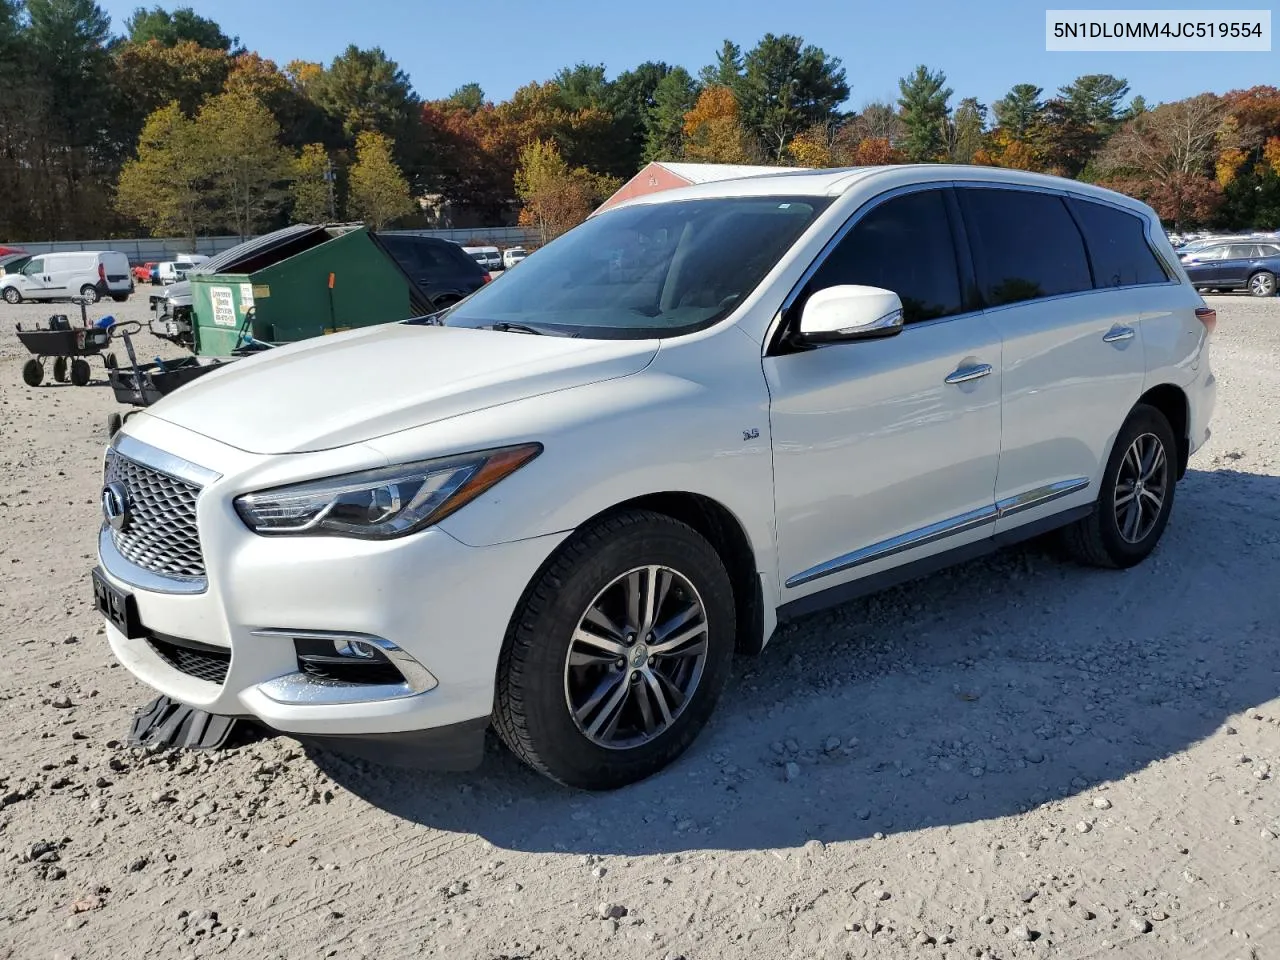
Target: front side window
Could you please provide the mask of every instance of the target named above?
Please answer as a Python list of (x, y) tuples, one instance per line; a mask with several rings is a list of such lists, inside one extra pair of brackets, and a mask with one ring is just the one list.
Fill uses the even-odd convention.
[(1144, 220), (1115, 207), (1072, 197), (1069, 204), (1084, 234), (1093, 269), (1095, 285), (1100, 288), (1107, 288), (1165, 282), (1168, 277), (1146, 239)]
[(30, 276), (42, 273), (44, 268), (42, 259), (34, 259), (29, 262), (27, 266), (22, 270), (23, 274)]
[(942, 191), (935, 189), (909, 193), (886, 200), (867, 212), (838, 244), (815, 273), (807, 287), (808, 294), (836, 285), (867, 285), (896, 292), (903, 304), (904, 322), (909, 323), (955, 315), (965, 310), (953, 238)]
[(831, 201), (817, 197), (731, 197), (653, 203), (624, 207), (597, 215), (544, 247), (519, 270), (483, 288), (451, 311), (443, 321), (449, 326), (486, 327), (509, 324), (544, 332), (603, 339), (641, 339), (678, 336), (712, 325), (738, 306)]
[(980, 288), (988, 305), (995, 306), (1093, 289), (1093, 284), (1083, 240), (1061, 196), (1031, 191), (993, 188), (962, 188), (958, 190)]

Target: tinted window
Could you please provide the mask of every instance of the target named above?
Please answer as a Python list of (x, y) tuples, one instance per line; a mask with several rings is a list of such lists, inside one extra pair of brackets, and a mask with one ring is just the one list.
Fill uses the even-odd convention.
[(1232, 259), (1248, 259), (1254, 256), (1255, 245), (1249, 244), (1234, 244), (1230, 246), (1227, 258)]
[(1262, 244), (1258, 246), (1258, 256), (1267, 257), (1274, 257), (1280, 255), (1280, 247), (1271, 245)]
[(981, 289), (988, 305), (999, 305), (1091, 289), (1093, 285), (1081, 235), (1061, 198), (1050, 194), (1006, 189), (971, 188), (958, 190)]
[(942, 191), (930, 190), (906, 194), (883, 202), (868, 212), (832, 251), (809, 282), (809, 293), (837, 285), (853, 284), (880, 287), (897, 293), (903, 304), (905, 323), (953, 315), (964, 310), (955, 249)]
[(1169, 279), (1146, 239), (1144, 221), (1138, 217), (1111, 206), (1072, 198), (1070, 205), (1084, 234), (1092, 266), (1096, 286), (1101, 288), (1163, 282)]

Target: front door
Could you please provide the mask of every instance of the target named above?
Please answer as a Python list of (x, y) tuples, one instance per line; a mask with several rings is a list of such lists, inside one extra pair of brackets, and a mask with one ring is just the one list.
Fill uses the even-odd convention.
[(815, 291), (839, 284), (865, 284), (895, 291), (903, 302), (906, 326), (898, 336), (879, 340), (843, 343), (765, 357), (764, 368), (770, 392), (778, 550), (784, 602), (987, 536), (994, 519), (993, 494), (1000, 445), (1001, 347), (999, 335), (983, 314), (966, 310), (955, 241), (953, 201), (944, 187), (890, 195), (865, 212), (812, 276), (786, 320), (794, 323), (806, 297)]
[(33, 299), (39, 299), (50, 295), (49, 290), (51, 285), (45, 273), (45, 258), (34, 258), (26, 264), (17, 280), (17, 285), (24, 298)]

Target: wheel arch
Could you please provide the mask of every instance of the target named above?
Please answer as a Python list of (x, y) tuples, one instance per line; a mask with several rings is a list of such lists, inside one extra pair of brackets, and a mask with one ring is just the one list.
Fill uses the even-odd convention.
[(1148, 389), (1139, 399), (1138, 403), (1149, 405), (1160, 411), (1169, 422), (1177, 441), (1177, 479), (1182, 479), (1187, 468), (1190, 450), (1190, 409), (1188, 399), (1184, 389), (1169, 382)]
[[(736, 619), (738, 624), (735, 648), (738, 653), (755, 654), (761, 651), (766, 641), (766, 606), (754, 548), (744, 526), (734, 513), (718, 501), (708, 496), (687, 491), (660, 491), (641, 495), (619, 502), (584, 519), (577, 530), (617, 513), (632, 510), (646, 510), (661, 514), (690, 526), (708, 541), (724, 563), (733, 589)], [(553, 562), (558, 551), (553, 551), (533, 577), (531, 583), (537, 582), (547, 565)]]

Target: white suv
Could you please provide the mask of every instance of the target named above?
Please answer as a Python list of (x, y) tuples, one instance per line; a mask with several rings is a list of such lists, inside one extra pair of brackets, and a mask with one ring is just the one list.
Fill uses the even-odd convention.
[(457, 768), (477, 763), (489, 723), (524, 761), (560, 782), (590, 788), (616, 787), (657, 771), (688, 747), (711, 714), (736, 652), (758, 652), (782, 620), (1059, 527), (1076, 556), (1092, 564), (1123, 568), (1145, 559), (1162, 536), (1188, 456), (1206, 439), (1215, 390), (1206, 343), (1216, 318), (1187, 281), (1150, 208), (1087, 184), (1004, 170), (933, 165), (760, 175), (644, 196), (594, 216), (514, 272), (440, 315), (311, 340), (227, 365), (131, 418), (107, 451), (96, 590), (116, 656), (145, 683), (187, 705), (395, 762)]

